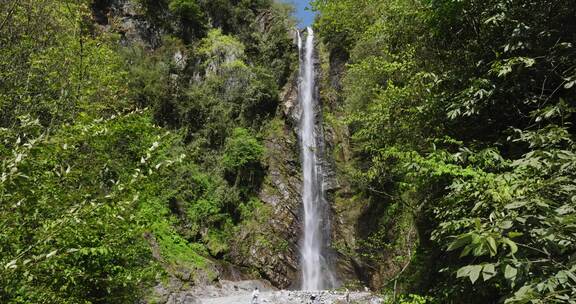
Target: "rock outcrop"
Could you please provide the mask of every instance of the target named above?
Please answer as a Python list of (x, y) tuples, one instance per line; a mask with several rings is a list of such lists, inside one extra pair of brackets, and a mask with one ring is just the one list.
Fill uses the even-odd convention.
[(286, 117), (297, 104), (297, 80), (294, 76), (286, 87), (282, 95), (281, 117), (277, 117), (270, 123), (265, 140), (266, 153), (265, 164), (268, 170), (259, 194), (259, 199), (266, 205), (259, 209), (257, 217), (260, 221), (251, 226), (249, 224), (241, 228), (236, 240), (236, 246), (232, 246), (231, 257), (234, 263), (254, 269), (263, 277), (279, 288), (286, 288), (297, 285), (298, 271), (298, 244), (301, 226), (298, 215), (301, 207), (300, 198), (300, 190), (302, 182), (299, 157), (298, 139), (293, 131), (293, 126)]
[[(252, 278), (262, 278), (279, 288), (296, 288), (300, 285), (299, 262), (299, 243), (301, 235), (301, 215), (302, 211), (301, 194), (302, 182), (298, 130), (301, 111), (298, 98), (298, 74), (296, 70), (285, 87), (280, 98), (281, 103), (276, 115), (268, 125), (265, 139), (266, 155), (264, 165), (268, 169), (257, 198), (265, 205), (257, 210), (253, 220), (245, 223), (238, 229), (229, 253), (225, 258), (234, 265), (214, 260), (211, 270), (216, 278), (236, 280)], [(330, 258), (342, 283), (358, 280), (362, 267), (351, 252), (356, 247), (357, 227), (365, 202), (355, 198), (349, 183), (340, 171), (339, 164), (350, 160), (347, 129), (323, 118), (323, 110), (332, 111), (334, 103), (320, 93), (329, 88), (339, 89), (339, 78), (344, 68), (344, 60), (331, 59), (336, 62), (327, 69), (320, 50), (315, 62), (317, 73), (315, 97), (320, 101), (317, 108), (317, 131), (318, 155), (323, 167), (323, 184), (330, 205), (331, 225), (325, 227), (332, 236), (332, 253)], [(119, 33), (123, 45), (139, 44), (151, 49), (159, 48), (167, 29), (159, 26), (144, 13), (142, 7), (133, 0), (95, 0), (92, 6), (92, 13), (96, 28), (101, 31)], [(185, 300), (193, 303), (186, 288), (190, 285), (200, 285), (213, 282), (195, 282), (188, 270), (183, 269), (167, 283), (156, 287), (156, 292), (162, 299), (158, 302), (179, 303)], [(183, 52), (175, 52), (174, 61), (183, 72), (188, 59)], [(259, 31), (266, 31), (269, 16), (263, 13), (258, 19)], [(160, 18), (166, 19), (167, 12), (157, 12)]]
[[(154, 49), (160, 46), (162, 42), (162, 36), (166, 34), (164, 30), (146, 17), (140, 4), (135, 1), (127, 0), (95, 0), (92, 5), (92, 15), (97, 27), (102, 31), (118, 33), (121, 37), (120, 41), (122, 45), (138, 44), (146, 46)], [(156, 12), (159, 14), (164, 14), (167, 12)]]
[[(261, 215), (265, 220), (250, 228), (244, 228), (237, 239), (237, 246), (233, 246), (232, 261), (242, 266), (254, 269), (263, 277), (279, 288), (298, 288), (300, 283), (299, 268), (299, 243), (302, 230), (301, 219), (302, 211), (301, 192), (302, 182), (299, 141), (298, 136), (301, 111), (298, 98), (298, 75), (295, 71), (282, 93), (281, 102), (277, 116), (270, 124), (265, 142), (267, 153), (265, 164), (268, 170), (259, 195), (268, 212)], [(317, 108), (317, 129), (318, 157), (322, 160), (323, 172), (323, 186), (327, 194), (331, 225), (324, 228), (332, 235), (332, 252), (329, 258), (334, 266), (340, 282), (344, 284), (352, 282), (356, 283), (360, 280), (361, 264), (352, 253), (356, 245), (357, 224), (365, 206), (365, 202), (354, 198), (354, 194), (345, 176), (339, 172), (337, 163), (348, 161), (350, 157), (347, 128), (330, 122), (325, 122), (323, 118), (323, 109), (331, 108), (322, 103), (327, 102), (320, 93), (326, 83), (322, 68), (322, 58), (317, 55), (315, 63), (317, 74), (315, 94), (319, 101)]]

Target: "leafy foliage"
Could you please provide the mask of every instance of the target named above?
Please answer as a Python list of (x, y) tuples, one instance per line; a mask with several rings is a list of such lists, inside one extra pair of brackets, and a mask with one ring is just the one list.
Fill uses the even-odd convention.
[(262, 179), (262, 167), (261, 162), (264, 152), (264, 148), (260, 142), (248, 133), (248, 130), (240, 128), (236, 128), (231, 136), (227, 141), (224, 150), (222, 164), (229, 174), (235, 175), (235, 184), (244, 183), (242, 184), (249, 185), (254, 184), (254, 180)]
[(235, 170), (242, 168), (248, 168), (259, 164), (264, 152), (264, 148), (257, 140), (257, 139), (251, 136), (246, 129), (235, 128), (232, 135), (226, 143), (224, 151), (223, 164), (226, 169)]
[(576, 291), (574, 260), (574, 168), (574, 88), (571, 81), (576, 61), (573, 50), (574, 6), (567, 1), (556, 0), (544, 1), (413, 1), (409, 0), (365, 1), (320, 1), (314, 1), (314, 6), (320, 13), (317, 25), (332, 53), (350, 57), (343, 83), (341, 112), (346, 116), (355, 149), (357, 186), (375, 201), (391, 210), (399, 206), (414, 216), (414, 223), (420, 232), (419, 252), (426, 252), (431, 262), (412, 270), (434, 280), (416, 282), (406, 287), (431, 294), (442, 303), (570, 303)]
[[(90, 112), (96, 115), (103, 113), (105, 107), (107, 112), (118, 110), (125, 106), (125, 92), (122, 83), (125, 76), (120, 56), (111, 48), (109, 41), (113, 37), (105, 37), (94, 39), (88, 35), (84, 18), (88, 12), (87, 6), (82, 4), (66, 5), (51, 0), (45, 0), (38, 2), (25, 1), (21, 3), (10, 1), (3, 4), (3, 26), (0, 30), (0, 42), (3, 46), (0, 52), (0, 79), (0, 126), (9, 127), (16, 123), (19, 116), (30, 115), (37, 117), (44, 126), (69, 122), (80, 112)], [(115, 98), (118, 102), (111, 106), (105, 106), (105, 100)]]
[[(164, 275), (177, 276), (182, 269), (193, 272), (192, 279), (215, 279), (211, 257), (221, 258), (228, 252), (232, 234), (258, 205), (250, 203), (261, 180), (249, 178), (233, 186), (224, 178), (233, 170), (241, 176), (264, 172), (258, 163), (264, 149), (255, 135), (276, 109), (278, 88), (284, 84), (294, 61), (286, 28), (291, 24), (284, 7), (273, 5), (271, 1), (244, 1), (237, 6), (230, 1), (211, 2), (190, 0), (151, 1), (141, 0), (128, 3), (136, 15), (117, 17), (118, 7), (111, 1), (9, 1), (0, 3), (0, 240), (0, 303), (135, 303)], [(221, 12), (206, 10), (217, 3), (232, 9), (224, 20), (232, 22), (226, 30), (212, 29)], [(250, 27), (258, 23), (257, 16), (264, 10), (275, 18), (267, 19), (265, 27), (252, 37)], [(150, 39), (133, 35), (151, 35), (162, 40), (148, 43)], [(224, 159), (234, 163), (223, 170), (219, 163)], [(266, 36), (277, 35), (267, 44)], [(278, 61), (266, 60), (277, 55)], [(283, 46), (272, 52), (274, 45)]]
[[(157, 168), (163, 165), (169, 166), (179, 159), (166, 159), (157, 140), (163, 140), (160, 132), (147, 122), (146, 117), (135, 113), (125, 116), (78, 126), (66, 127), (54, 134), (39, 133), (36, 137), (26, 131), (40, 128), (37, 120), (21, 120), (22, 133), (11, 131), (2, 132), (3, 146), (11, 146), (11, 153), (3, 155), (1, 192), (2, 196), (2, 236), (1, 240), (3, 289), (1, 295), (4, 301), (14, 301), (18, 303), (38, 302), (45, 297), (54, 302), (64, 301), (77, 302), (86, 300), (98, 303), (112, 294), (120, 303), (139, 296), (132, 290), (152, 276), (148, 247), (140, 236), (146, 228), (141, 225), (142, 219), (131, 212), (140, 208), (147, 198), (146, 184), (154, 180)], [(149, 135), (142, 138), (141, 133)]]

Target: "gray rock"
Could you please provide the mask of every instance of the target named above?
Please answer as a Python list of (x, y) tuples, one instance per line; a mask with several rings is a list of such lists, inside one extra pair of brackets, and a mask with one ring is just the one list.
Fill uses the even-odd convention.
[[(112, 31), (120, 34), (122, 38), (120, 42), (124, 45), (140, 44), (151, 48), (156, 48), (160, 46), (162, 41), (162, 37), (165, 33), (162, 29), (151, 22), (143, 15), (143, 10), (141, 6), (138, 2), (129, 0), (112, 0), (108, 1), (96, 1), (92, 8), (97, 23), (103, 31)], [(168, 12), (157, 12), (157, 14), (165, 14)]]
[[(259, 303), (263, 304), (267, 303), (280, 304), (309, 304), (313, 295), (316, 299), (315, 304), (346, 304), (346, 293), (334, 291), (290, 291), (286, 290), (274, 291), (269, 291), (263, 290), (260, 294)], [(200, 297), (200, 304), (247, 304), (251, 303), (251, 290), (235, 292), (230, 293), (223, 290), (218, 297)], [(349, 292), (350, 303), (363, 304), (373, 304), (382, 303), (382, 298), (369, 292)]]

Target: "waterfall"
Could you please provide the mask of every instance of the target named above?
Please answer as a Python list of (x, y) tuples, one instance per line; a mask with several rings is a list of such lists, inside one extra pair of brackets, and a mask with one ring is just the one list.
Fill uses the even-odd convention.
[[(303, 236), (301, 242), (301, 256), (302, 290), (319, 290), (334, 287), (334, 278), (325, 252), (329, 242), (329, 224), (327, 207), (323, 187), (321, 162), (319, 162), (320, 154), (316, 134), (316, 117), (315, 108), (317, 104), (315, 97), (314, 44), (314, 32), (309, 26), (305, 43), (303, 47), (301, 34), (298, 30), (298, 44), (300, 55), (300, 76), (299, 95), (301, 111), (300, 128), (300, 134), (302, 161), (303, 183), (302, 193), (303, 209)], [(318, 134), (319, 139), (323, 134)]]

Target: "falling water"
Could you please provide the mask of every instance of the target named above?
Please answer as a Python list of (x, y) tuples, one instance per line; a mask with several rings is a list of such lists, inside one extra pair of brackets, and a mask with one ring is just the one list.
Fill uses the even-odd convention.
[(334, 286), (333, 276), (323, 251), (328, 243), (329, 237), (326, 232), (329, 225), (322, 182), (322, 168), (317, 156), (318, 148), (315, 132), (316, 120), (315, 109), (316, 101), (314, 97), (315, 84), (314, 61), (314, 34), (312, 29), (308, 27), (305, 45), (302, 45), (302, 39), (298, 31), (298, 45), (300, 52), (300, 104), (302, 111), (300, 125), (300, 135), (302, 154), (303, 183), (302, 194), (304, 217), (303, 237), (301, 247), (302, 290), (320, 290)]

